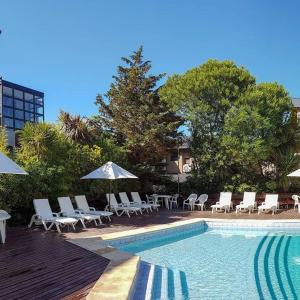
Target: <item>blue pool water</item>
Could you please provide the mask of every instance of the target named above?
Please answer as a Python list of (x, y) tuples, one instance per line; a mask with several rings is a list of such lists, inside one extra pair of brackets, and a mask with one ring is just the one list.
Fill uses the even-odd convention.
[(296, 299), (300, 298), (300, 231), (259, 230), (217, 229), (219, 228), (210, 229), (204, 226), (200, 226), (188, 229), (179, 229), (175, 232), (153, 235), (148, 238), (125, 244), (115, 244), (114, 246), (126, 252), (134, 253), (142, 257), (141, 269), (138, 274), (135, 291), (133, 296), (134, 300), (147, 299), (151, 300), (204, 299)]

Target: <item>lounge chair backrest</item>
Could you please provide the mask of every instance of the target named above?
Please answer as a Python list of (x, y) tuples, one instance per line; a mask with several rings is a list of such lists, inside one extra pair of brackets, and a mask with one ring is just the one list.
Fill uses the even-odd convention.
[(127, 192), (120, 192), (119, 194), (121, 202), (124, 204), (130, 204), (130, 202), (126, 193)]
[(231, 203), (232, 196), (232, 192), (221, 192), (220, 195), (220, 200), (219, 198), (220, 205), (230, 205)]
[(277, 208), (278, 202), (278, 194), (266, 194), (265, 199), (265, 205), (269, 207), (276, 206)]
[(70, 197), (59, 197), (57, 198), (58, 200), (61, 212), (63, 212), (67, 214), (74, 214), (75, 212), (74, 208), (71, 201)]
[(115, 194), (111, 193), (111, 194), (107, 193), (106, 195), (108, 205), (109, 203), (109, 194), (110, 196), (110, 204), (111, 206), (115, 206), (115, 207), (119, 206), (119, 205), (116, 199)]
[(189, 202), (193, 202), (197, 200), (197, 194), (192, 193), (192, 195), (191, 193), (187, 199)]
[(208, 199), (208, 195), (206, 194), (202, 194), (198, 197), (197, 201), (201, 204), (204, 204), (207, 200)]
[(299, 203), (299, 196), (297, 195), (292, 195), (292, 199), (296, 202), (294, 203)]
[(53, 216), (53, 215), (48, 199), (35, 199), (34, 198), (33, 203), (35, 210), (36, 214), (41, 217), (46, 219), (48, 218), (52, 218)]
[(75, 199), (78, 209), (80, 209), (87, 212), (88, 211), (90, 210), (89, 207), (87, 200), (85, 196), (86, 195), (77, 195), (76, 194)]
[(131, 194), (133, 201), (137, 203), (141, 203), (142, 201), (138, 192), (131, 192)]
[(254, 206), (255, 201), (256, 197), (256, 192), (244, 192), (243, 199), (243, 204), (245, 205), (252, 206), (250, 205)]

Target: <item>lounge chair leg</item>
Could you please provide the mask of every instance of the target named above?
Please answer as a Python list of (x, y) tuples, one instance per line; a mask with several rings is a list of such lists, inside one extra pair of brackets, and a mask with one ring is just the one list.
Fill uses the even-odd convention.
[(127, 209), (126, 213), (129, 218), (130, 218), (130, 215), (128, 210)]
[(75, 227), (74, 223), (71, 223), (71, 225), (73, 229), (73, 231), (75, 231)]
[(109, 221), (111, 221), (111, 220), (110, 216), (107, 216)]
[(47, 226), (45, 222), (46, 221), (42, 221), (43, 226), (46, 231), (47, 231), (51, 229), (53, 225), (53, 222), (49, 227), (48, 229)]
[(81, 222), (84, 229), (86, 229), (86, 226), (83, 220), (84, 219), (80, 219)]
[(33, 224), (35, 221), (36, 215), (35, 214), (31, 217), (30, 224), (29, 222), (28, 228), (31, 228)]
[(58, 223), (55, 223), (56, 227), (57, 230), (60, 235), (61, 233), (60, 227)]

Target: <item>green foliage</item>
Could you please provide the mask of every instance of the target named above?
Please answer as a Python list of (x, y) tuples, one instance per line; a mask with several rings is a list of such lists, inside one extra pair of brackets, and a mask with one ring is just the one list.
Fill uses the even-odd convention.
[(141, 46), (137, 51), (132, 54), (129, 58), (121, 58), (126, 66), (119, 66), (117, 73), (109, 90), (105, 96), (98, 95), (96, 101), (99, 111), (98, 121), (102, 127), (112, 133), (119, 144), (127, 150), (129, 159), (132, 165), (138, 165), (142, 166), (153, 165), (161, 161), (166, 152), (167, 147), (172, 143), (177, 136), (177, 129), (181, 123), (180, 118), (173, 113), (169, 111), (165, 103), (160, 100), (156, 88), (157, 83), (165, 74), (160, 74), (156, 76), (148, 74), (151, 68), (151, 61), (144, 61), (142, 53), (143, 50)]
[[(118, 161), (125, 160), (123, 151), (114, 145), (111, 141), (100, 139), (92, 146), (80, 143), (70, 139), (60, 127), (46, 123), (40, 124), (35, 124), (27, 123), (22, 131), (20, 131), (19, 142), (19, 147), (15, 149), (14, 160), (28, 172), (28, 176), (9, 175), (5, 174), (0, 176), (0, 207), (8, 210), (16, 214), (14, 218), (16, 220), (20, 214), (19, 219), (27, 222), (30, 215), (33, 209), (32, 204), (32, 200), (36, 198), (48, 198), (53, 208), (57, 207), (57, 197), (66, 195), (71, 196), (81, 193), (87, 194), (97, 198), (100, 192), (108, 192), (108, 182), (102, 181), (93, 182), (86, 180), (80, 180), (80, 178), (105, 163), (109, 155), (109, 151), (113, 151), (112, 157)], [(0, 149), (5, 149), (7, 145), (4, 138), (2, 140), (0, 135)], [(99, 188), (98, 192), (95, 188)]]
[[(297, 156), (291, 159), (290, 153), (295, 153), (298, 144), (297, 125), (293, 119), (291, 99), (285, 89), (277, 83), (266, 83), (256, 84), (253, 76), (246, 70), (229, 61), (222, 62), (210, 59), (208, 62), (181, 75), (172, 76), (160, 91), (160, 96), (175, 112), (180, 113), (187, 121), (187, 125), (191, 132), (192, 157), (194, 158), (194, 176), (200, 189), (210, 191), (230, 190), (234, 191), (274, 189), (286, 190), (288, 186), (285, 175), (294, 168), (298, 162)], [(271, 184), (272, 180), (276, 182), (275, 187)]]

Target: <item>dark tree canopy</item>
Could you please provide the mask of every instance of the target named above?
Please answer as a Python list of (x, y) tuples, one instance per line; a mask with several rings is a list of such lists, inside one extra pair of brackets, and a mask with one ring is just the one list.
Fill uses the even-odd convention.
[(96, 103), (99, 109), (99, 113), (98, 120), (106, 130), (112, 132), (119, 144), (124, 146), (128, 151), (130, 161), (135, 164), (147, 165), (148, 164), (155, 164), (161, 160), (165, 153), (167, 148), (172, 144), (178, 135), (177, 130), (181, 123), (181, 118), (169, 110), (165, 102), (161, 101), (157, 91), (157, 84), (164, 74), (152, 75), (148, 75), (151, 68), (151, 62), (143, 59), (143, 48), (141, 47), (128, 58), (123, 57), (124, 66), (118, 66), (117, 75), (113, 77), (114, 81), (109, 90), (104, 96), (98, 95), (96, 99)]

